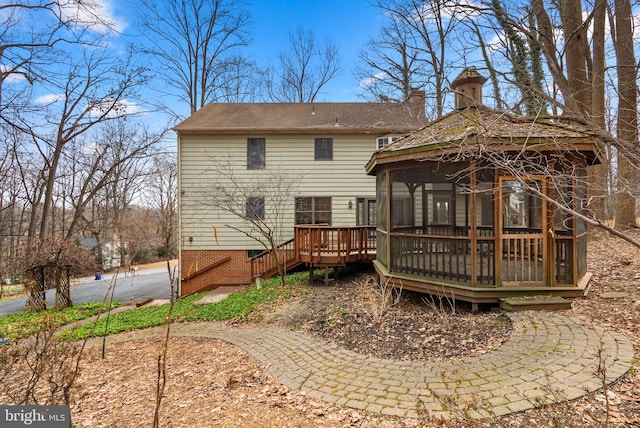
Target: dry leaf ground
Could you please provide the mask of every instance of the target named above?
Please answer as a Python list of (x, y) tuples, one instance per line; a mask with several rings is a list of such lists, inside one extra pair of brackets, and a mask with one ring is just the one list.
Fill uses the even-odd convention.
[[(413, 293), (404, 293), (399, 303), (380, 315), (375, 296), (364, 293), (365, 277), (347, 277), (333, 285), (309, 287), (309, 293), (273, 308), (265, 308), (255, 317), (262, 323), (274, 324), (304, 332), (366, 354), (407, 359), (446, 359), (490, 351), (509, 335), (509, 326), (498, 313), (468, 314), (463, 303), (458, 305), (455, 314), (450, 313), (448, 301), (426, 300)], [(169, 345), (168, 383), (161, 413), (161, 427), (400, 427), (434, 426), (434, 421), (397, 418), (364, 412), (320, 402), (283, 386), (268, 374), (266, 368), (239, 348), (217, 340), (174, 338)], [(90, 348), (86, 355), (84, 368), (74, 391), (72, 410), (73, 423), (79, 427), (130, 427), (151, 426), (153, 414), (157, 359), (161, 344), (157, 338), (129, 341), (123, 336), (108, 339), (105, 360), (101, 359), (99, 346)], [(580, 316), (627, 336), (633, 343), (637, 354), (640, 349), (640, 250), (603, 234), (592, 236), (589, 248), (589, 270), (594, 274), (588, 296), (574, 301), (572, 311), (565, 311), (568, 316)], [(640, 427), (640, 365), (636, 360), (634, 370), (606, 390), (580, 399), (485, 421), (462, 421), (442, 423), (447, 426), (470, 427), (529, 427), (534, 426), (595, 427)], [(611, 290), (627, 293), (623, 297), (607, 298)], [(640, 233), (634, 231), (635, 238), (640, 240)]]

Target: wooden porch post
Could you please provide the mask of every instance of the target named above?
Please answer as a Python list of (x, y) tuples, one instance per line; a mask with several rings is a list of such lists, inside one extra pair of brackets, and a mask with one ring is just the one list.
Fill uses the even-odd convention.
[(494, 198), (494, 231), (495, 253), (494, 257), (495, 269), (495, 286), (500, 287), (502, 284), (502, 249), (503, 245), (502, 240), (502, 191), (501, 186), (502, 182), (500, 179), (500, 172), (498, 168), (494, 166), (494, 185), (497, 189), (497, 197)]
[[(573, 219), (572, 241), (571, 246), (572, 244), (572, 284), (577, 286), (579, 277), (578, 266), (578, 218), (574, 215), (572, 215)], [(572, 191), (574, 195), (578, 194), (582, 195), (586, 193), (581, 192), (583, 191), (577, 192), (576, 186), (581, 185), (577, 177), (572, 177), (571, 182), (572, 187)], [(572, 199), (572, 207), (571, 207), (574, 211), (578, 211), (578, 204), (583, 202), (578, 200), (577, 196)]]
[(386, 211), (387, 209), (386, 217), (386, 221), (387, 243), (385, 251), (386, 251), (387, 269), (389, 273), (393, 272), (392, 266), (391, 251), (392, 244), (391, 215), (391, 203), (392, 199), (391, 188), (392, 188), (391, 184), (390, 173), (387, 167), (384, 172), (386, 176)]
[(471, 264), (471, 284), (475, 286), (477, 283), (477, 260), (478, 256), (477, 237), (476, 202), (477, 196), (476, 191), (477, 187), (476, 178), (476, 170), (477, 164), (476, 160), (471, 160), (471, 168), (470, 185), (471, 189), (470, 208), (470, 242)]
[(56, 284), (55, 283), (56, 291), (56, 308), (61, 309), (65, 308), (72, 307), (72, 302), (70, 296), (70, 268), (67, 266), (63, 267), (59, 266), (52, 267), (55, 271), (54, 275)]
[[(554, 212), (552, 204), (546, 204), (547, 208), (545, 211), (545, 215), (548, 220), (547, 234), (549, 238), (547, 241), (546, 251), (546, 255), (549, 259), (547, 264), (549, 271), (547, 278), (547, 284), (551, 287), (556, 286), (556, 276), (557, 252), (555, 232), (555, 225)], [(547, 186), (546, 194), (553, 200), (555, 200), (556, 196), (555, 188), (552, 186)]]
[(26, 290), (28, 298), (26, 306), (32, 311), (37, 311), (46, 310), (47, 306), (46, 297), (45, 274), (45, 266), (38, 266), (30, 269), (31, 276), (33, 277), (33, 285)]

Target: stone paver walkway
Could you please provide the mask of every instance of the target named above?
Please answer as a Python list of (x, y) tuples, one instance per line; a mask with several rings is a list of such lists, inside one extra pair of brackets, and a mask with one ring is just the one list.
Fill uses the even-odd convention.
[[(271, 374), (286, 386), (300, 390), (317, 399), (353, 408), (405, 417), (419, 417), (425, 414), (452, 419), (464, 416), (474, 418), (498, 416), (520, 411), (554, 401), (577, 398), (602, 387), (604, 379), (597, 374), (599, 366), (604, 367), (606, 383), (611, 383), (626, 373), (631, 366), (634, 353), (632, 345), (625, 338), (588, 324), (579, 318), (547, 312), (508, 313), (513, 323), (513, 331), (507, 341), (494, 351), (481, 356), (440, 363), (413, 361), (397, 361), (364, 356), (296, 332), (274, 328), (234, 328), (221, 323), (180, 323), (172, 325), (172, 335), (217, 338), (240, 347), (264, 363)], [(126, 340), (137, 339), (136, 332), (126, 334)]]

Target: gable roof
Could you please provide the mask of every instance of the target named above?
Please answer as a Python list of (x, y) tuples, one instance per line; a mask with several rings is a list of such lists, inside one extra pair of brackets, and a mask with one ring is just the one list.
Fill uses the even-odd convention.
[(424, 114), (424, 106), (417, 103), (357, 103), (216, 103), (208, 104), (178, 125), (173, 129), (180, 134), (271, 132), (276, 133), (291, 133), (329, 131), (333, 133), (379, 131), (379, 133), (404, 133), (417, 129), (427, 123)]
[(590, 153), (592, 161), (599, 155), (598, 144), (601, 140), (598, 134), (579, 124), (563, 122), (555, 118), (539, 118), (519, 116), (510, 114), (480, 105), (453, 111), (375, 152), (365, 168), (371, 174), (376, 164), (410, 159), (426, 159), (441, 155), (445, 152), (479, 144), (509, 150), (519, 150), (526, 146), (536, 144), (538, 150), (543, 149), (552, 150), (556, 144), (570, 145), (577, 150)]

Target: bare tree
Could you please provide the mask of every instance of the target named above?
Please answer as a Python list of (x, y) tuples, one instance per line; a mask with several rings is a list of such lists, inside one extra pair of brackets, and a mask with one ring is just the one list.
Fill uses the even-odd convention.
[(148, 162), (163, 138), (164, 132), (151, 132), (142, 124), (129, 118), (129, 120), (120, 119), (100, 124), (92, 136), (91, 140), (79, 139), (70, 147), (60, 172), (60, 184), (56, 187), (61, 200), (57, 205), (58, 210), (68, 206), (68, 215), (64, 211), (60, 216), (58, 229), (62, 231), (68, 240), (82, 233), (89, 233), (96, 241), (99, 256), (105, 239), (112, 241), (121, 250), (120, 261), (126, 260), (124, 243), (130, 239), (124, 232), (123, 219), (127, 218), (131, 204), (141, 203), (140, 197), (142, 193), (143, 181), (148, 173)]
[(419, 51), (415, 48), (416, 42), (412, 33), (403, 23), (396, 20), (390, 20), (389, 25), (385, 25), (377, 38), (369, 40), (359, 53), (359, 62), (356, 66), (354, 73), (359, 80), (366, 97), (376, 101), (388, 101), (403, 102), (407, 100), (412, 89), (425, 87), (429, 81), (423, 62), (419, 60)]
[(288, 49), (280, 54), (278, 68), (269, 70), (267, 78), (267, 85), (270, 99), (277, 102), (313, 102), (328, 82), (336, 76), (340, 70), (337, 46), (331, 40), (326, 39), (323, 45), (318, 46), (318, 42), (314, 33), (299, 26), (295, 31), (290, 32), (289, 37), (290, 45)]
[[(501, 51), (513, 70), (511, 78), (507, 73), (498, 71), (494, 63), (488, 66), (491, 71), (501, 75), (503, 81), (518, 87), (524, 99), (543, 99), (566, 118), (586, 125), (604, 137), (613, 147), (603, 146), (603, 153), (608, 154), (603, 167), (591, 168), (589, 180), (589, 214), (599, 223), (606, 218), (603, 202), (611, 192), (621, 195), (616, 213), (623, 212), (630, 216), (617, 224), (635, 224), (635, 211), (631, 199), (639, 197), (636, 181), (633, 175), (637, 161), (626, 164), (624, 158), (620, 162), (610, 161), (620, 151), (633, 158), (638, 155), (636, 134), (620, 132), (621, 105), (611, 110), (609, 118), (605, 116), (605, 106), (618, 103), (621, 98), (629, 99), (632, 111), (636, 105), (638, 68), (633, 53), (619, 45), (616, 32), (612, 30), (610, 40), (605, 38), (605, 14), (610, 13), (611, 28), (615, 29), (616, 25), (606, 1), (597, 1), (592, 4), (576, 0), (559, 2), (531, 1), (531, 11), (519, 4), (510, 4), (511, 10), (504, 9), (508, 2), (494, 0), (483, 9), (484, 34), (497, 33), (505, 41)], [(626, 63), (622, 68), (631, 71), (627, 79), (627, 95), (621, 94), (619, 65), (621, 60)], [(616, 22), (621, 17), (633, 16), (630, 9), (618, 6), (615, 15)], [(623, 177), (624, 169), (629, 170), (629, 177), (614, 181), (615, 176)], [(633, 45), (632, 32), (627, 25), (626, 35)], [(474, 11), (479, 11), (478, 6), (467, 5)], [(628, 119), (635, 117), (630, 112)]]
[(200, 193), (204, 203), (212, 209), (226, 213), (236, 218), (242, 219), (244, 223), (243, 227), (225, 224), (224, 226), (235, 230), (259, 243), (265, 250), (270, 252), (283, 284), (285, 280), (285, 269), (283, 257), (277, 246), (282, 242), (285, 230), (285, 217), (291, 206), (297, 187), (298, 177), (293, 177), (283, 170), (278, 168), (260, 171), (256, 174), (240, 175), (234, 167), (231, 156), (212, 160), (212, 166), (209, 171), (217, 177), (216, 185), (213, 189), (209, 187), (202, 189)]
[(215, 75), (213, 79), (213, 83), (210, 87), (212, 92), (211, 97), (211, 101), (228, 102), (251, 102), (263, 98), (265, 90), (262, 80), (263, 71), (259, 68), (255, 62), (238, 54), (229, 57), (216, 68)]
[(177, 192), (178, 170), (175, 154), (171, 153), (161, 153), (154, 157), (151, 171), (146, 181), (147, 183), (145, 195), (146, 202), (153, 210), (157, 216), (158, 228), (158, 234), (161, 239), (167, 259), (173, 258), (176, 254), (177, 202), (178, 196)]
[(448, 91), (447, 82), (450, 65), (458, 59), (454, 46), (454, 42), (457, 30), (461, 21), (472, 17), (477, 11), (464, 7), (463, 2), (452, 2), (445, 0), (430, 0), (426, 1), (408, 0), (394, 0), (388, 1), (376, 0), (373, 5), (385, 12), (391, 21), (397, 21), (399, 26), (403, 27), (403, 32), (412, 36), (406, 40), (412, 43), (411, 50), (417, 53), (416, 64), (428, 78), (428, 82), (425, 88), (427, 94), (432, 94), (432, 100), (428, 101), (432, 111), (431, 117), (438, 117), (443, 115), (446, 95)]
[(108, 37), (116, 32), (118, 27), (101, 8), (101, 2), (74, 0), (18, 1), (0, 6), (4, 26), (0, 32), (0, 95), (0, 113), (4, 140), (12, 143), (6, 147), (11, 156), (13, 182), (19, 185), (12, 187), (11, 229), (12, 245), (17, 246), (25, 241), (53, 236), (69, 239), (78, 237), (78, 232), (86, 225), (85, 210), (99, 194), (99, 189), (111, 181), (113, 174), (112, 159), (124, 162), (133, 157), (146, 155), (145, 151), (132, 152), (122, 147), (108, 146), (95, 132), (99, 124), (131, 116), (136, 110), (135, 99), (139, 85), (145, 82), (145, 69), (135, 65), (131, 57), (110, 48)]
[[(77, 0), (37, 0), (29, 1), (17, 0), (0, 4), (0, 116), (5, 119), (18, 109), (24, 108), (24, 96), (31, 91), (31, 86), (40, 81), (50, 79), (51, 66), (60, 53), (55, 49), (61, 45), (80, 47), (87, 46), (99, 46), (104, 34), (115, 29), (116, 25), (102, 14), (100, 2)], [(98, 31), (86, 31), (90, 27)], [(27, 85), (15, 84), (26, 81)]]
[[(0, 126), (0, 140), (2, 140), (0, 148), (0, 279), (14, 278), (17, 272), (11, 268), (10, 262), (15, 258), (18, 246), (17, 238), (20, 234), (21, 224), (20, 220), (24, 205), (23, 200), (22, 187), (19, 176), (16, 172), (16, 160), (13, 148), (17, 142), (13, 140), (18, 136), (7, 127)], [(4, 283), (0, 287), (0, 299), (3, 294)]]
[[(533, 0), (530, 5), (496, 0), (482, 3), (461, 1), (445, 2), (437, 1), (393, 0), (389, 2), (378, 1), (374, 4), (388, 14), (388, 23), (403, 22), (410, 30), (417, 47), (422, 49), (422, 56), (432, 75), (433, 94), (437, 100), (444, 91), (443, 80), (438, 80), (446, 71), (445, 63), (450, 63), (456, 40), (469, 40), (465, 28), (470, 29), (472, 37), (480, 42), (479, 56), (489, 72), (498, 107), (503, 109), (510, 105), (512, 110), (534, 116), (547, 115), (546, 106), (550, 106), (554, 115), (582, 124), (603, 138), (604, 167), (590, 167), (588, 204), (585, 213), (595, 224), (604, 223), (606, 216), (603, 202), (613, 194), (617, 195), (616, 215), (626, 215), (615, 222), (622, 227), (636, 224), (635, 201), (639, 196), (637, 181), (639, 152), (637, 130), (638, 65), (632, 51), (634, 33), (629, 25), (634, 14), (628, 0), (615, 2), (615, 15), (606, 1), (584, 2), (580, 0), (555, 1)], [(605, 18), (608, 12), (612, 32), (605, 32)], [(402, 81), (402, 73), (396, 71), (396, 78)], [(441, 49), (445, 44), (448, 48), (445, 55)], [(466, 50), (469, 58), (473, 58), (473, 52)], [(619, 32), (617, 26), (625, 27)]]
[[(166, 1), (144, 0), (141, 5), (140, 22), (150, 47), (144, 48), (143, 52), (152, 56), (158, 65), (156, 69), (161, 80), (162, 87), (156, 89), (162, 94), (172, 98), (176, 90), (179, 98), (189, 106), (189, 114), (193, 113), (209, 102), (218, 101), (228, 101), (223, 96), (229, 92), (234, 94), (246, 92), (232, 89), (243, 85), (244, 75), (236, 75), (236, 79), (227, 79), (222, 76), (238, 63), (239, 54), (237, 49), (249, 43), (246, 31), (248, 16), (241, 1), (229, 0), (172, 0)], [(172, 111), (178, 118), (182, 115), (177, 111)]]
[(492, 85), (495, 107), (500, 110), (506, 110), (506, 104), (502, 96), (502, 90), (499, 76), (499, 72), (493, 64), (489, 52), (489, 48), (479, 25), (472, 19), (468, 24), (477, 40), (479, 48), (480, 48), (484, 64), (489, 74), (489, 79)]
[[(562, 94), (564, 112), (587, 121), (594, 128), (604, 133), (613, 129), (604, 129), (607, 122), (603, 117), (605, 101), (603, 97), (603, 71), (606, 61), (603, 57), (603, 34), (604, 30), (603, 15), (606, 3), (596, 1), (593, 11), (583, 20), (583, 4), (578, 0), (564, 1), (559, 11), (565, 48), (562, 56), (556, 46), (556, 36), (553, 31), (554, 24), (542, 0), (533, 0), (534, 12), (539, 25), (540, 40), (547, 64), (555, 82)], [(634, 199), (638, 197), (637, 174), (637, 161), (626, 162), (638, 156), (637, 105), (637, 82), (638, 70), (633, 50), (633, 35), (631, 24), (633, 13), (629, 1), (616, 2), (615, 22), (610, 19), (613, 28), (611, 41), (615, 50), (616, 74), (613, 78), (618, 80), (617, 88), (612, 88), (613, 98), (618, 98), (618, 111), (614, 118), (617, 138), (614, 142), (617, 151), (625, 154), (618, 162), (618, 179), (615, 184), (617, 197), (615, 213), (617, 226), (624, 227), (637, 224)], [(598, 201), (607, 193), (606, 178), (602, 172), (599, 180), (591, 174), (591, 198)], [(593, 54), (589, 48), (587, 31), (593, 16), (594, 30)], [(602, 215), (602, 208), (596, 205), (596, 214)], [(619, 26), (624, 28), (621, 32)]]
[[(592, 89), (591, 96), (591, 106), (590, 119), (600, 129), (606, 129), (605, 104), (606, 106), (605, 87), (606, 57), (605, 44), (607, 0), (596, 0), (593, 12), (592, 63), (591, 80)], [(611, 170), (611, 165), (606, 165), (611, 158), (607, 156), (604, 164), (590, 167), (588, 171), (589, 175), (589, 188), (588, 195), (592, 199), (591, 209), (595, 218), (604, 219), (608, 218), (605, 204), (607, 192), (603, 190), (607, 188), (607, 176)]]
[(32, 142), (42, 159), (43, 165), (41, 183), (43, 187), (42, 210), (40, 215), (34, 210), (32, 214), (30, 231), (37, 229), (32, 226), (39, 222), (39, 232), (37, 236), (41, 239), (51, 234), (51, 225), (55, 185), (58, 175), (60, 162), (65, 155), (67, 148), (73, 141), (86, 134), (98, 124), (127, 115), (127, 97), (134, 95), (135, 91), (145, 80), (144, 70), (115, 58), (110, 58), (103, 52), (95, 52), (84, 57), (82, 62), (73, 61), (66, 79), (60, 82), (60, 86), (55, 86), (56, 81), (52, 81), (53, 89), (60, 89), (61, 93), (47, 103), (41, 119), (28, 115), (20, 117), (12, 124), (32, 138)]

